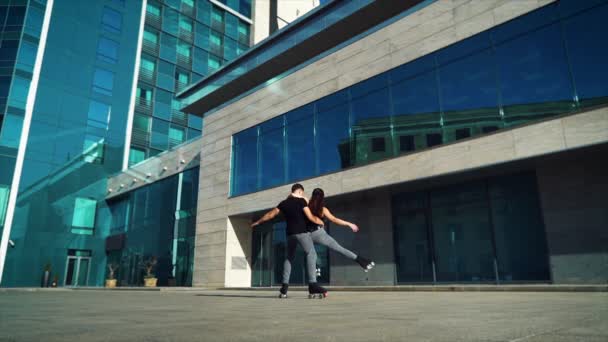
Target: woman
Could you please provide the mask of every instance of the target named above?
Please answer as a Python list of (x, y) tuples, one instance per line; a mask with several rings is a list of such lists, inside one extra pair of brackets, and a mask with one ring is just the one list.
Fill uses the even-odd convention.
[[(316, 224), (309, 220), (308, 222), (308, 226), (313, 242), (319, 244), (326, 246), (331, 249), (358, 263), (366, 272), (375, 266), (375, 262), (359, 256), (341, 246), (326, 232), (324, 227)], [(313, 214), (323, 220), (324, 218), (336, 224), (343, 226), (348, 226), (354, 232), (358, 232), (359, 229), (357, 225), (337, 218), (324, 206), (324, 193), (322, 189), (318, 188), (313, 190), (312, 195), (308, 203), (309, 208)]]

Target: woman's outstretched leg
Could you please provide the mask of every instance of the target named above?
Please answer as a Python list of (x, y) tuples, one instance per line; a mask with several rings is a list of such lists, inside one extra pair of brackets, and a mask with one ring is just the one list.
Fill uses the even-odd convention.
[(326, 232), (324, 228), (320, 228), (310, 234), (312, 238), (314, 243), (326, 246), (330, 249), (356, 262), (365, 270), (369, 270), (375, 266), (375, 263), (372, 261), (357, 255), (351, 251), (343, 247), (332, 237)]

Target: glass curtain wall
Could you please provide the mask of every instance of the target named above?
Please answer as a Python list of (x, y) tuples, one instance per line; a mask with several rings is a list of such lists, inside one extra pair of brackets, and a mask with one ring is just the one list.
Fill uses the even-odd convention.
[[(604, 0), (587, 2), (562, 0), (503, 24), (369, 79), (254, 127), (234, 135), (231, 195), (239, 195), (416, 151), (575, 111), (608, 102), (608, 87), (605, 81), (608, 71), (608, 47), (598, 43), (608, 29), (608, 2)], [(295, 171), (291, 165), (305, 165)]]
[[(133, 165), (155, 155), (201, 135), (203, 123), (202, 118), (182, 112), (182, 103), (175, 98), (175, 94), (185, 89), (189, 84), (198, 81), (214, 72), (223, 64), (249, 49), (249, 38), (250, 24), (206, 0), (178, 0), (162, 2), (151, 0), (147, 3), (136, 104), (129, 159), (129, 165)], [(248, 4), (250, 9), (251, 3), (242, 3), (244, 7)]]
[(156, 258), (157, 264), (154, 271), (159, 286), (191, 286), (194, 260), (194, 245), (196, 221), (196, 208), (198, 192), (198, 181), (199, 167), (187, 171), (133, 191), (117, 199), (113, 199), (107, 204), (111, 214), (111, 221), (105, 223), (109, 225), (110, 235), (106, 240), (107, 264), (119, 267), (116, 276), (119, 286), (142, 286), (144, 277), (144, 263)]
[[(51, 270), (51, 279), (56, 277), (60, 286), (99, 286), (103, 284), (105, 273), (104, 237), (109, 233), (97, 224), (106, 220), (103, 214), (108, 210), (103, 201), (107, 193), (107, 177), (119, 171), (122, 165), (128, 109), (131, 91), (137, 39), (142, 2), (129, 1), (125, 2), (99, 0), (92, 6), (90, 2), (57, 1), (53, 3), (49, 28), (26, 148), (10, 238), (16, 247), (8, 249), (3, 277), (3, 286), (40, 286), (40, 276), (48, 266)], [(38, 44), (45, 10), (44, 1), (9, 1), (9, 3), (28, 3), (25, 22), (16, 67), (15, 78), (32, 77), (34, 46)], [(7, 105), (8, 110), (19, 114), (20, 122), (23, 118), (28, 86), (21, 84), (17, 92), (11, 91)], [(2, 139), (20, 132), (21, 125), (12, 120), (3, 122)], [(73, 250), (88, 256), (82, 262), (74, 259)], [(3, 164), (0, 179), (7, 177)], [(79, 22), (78, 29), (74, 30), (74, 20)], [(28, 25), (28, 20), (35, 20), (36, 24)], [(20, 93), (20, 100), (11, 98)], [(69, 273), (73, 276), (69, 279), (65, 276)]]
[(523, 173), (454, 185), (422, 192), (398, 194), (392, 197), (392, 206), (398, 283), (469, 282), (477, 283), (514, 282), (546, 282), (550, 280), (547, 249), (535, 173)]
[(46, 7), (44, 1), (15, 1), (5, 1), (0, 4), (0, 235), (4, 228), (5, 216), (8, 199), (13, 177), (14, 169), (25, 113), (25, 108), (40, 37), (44, 14)]

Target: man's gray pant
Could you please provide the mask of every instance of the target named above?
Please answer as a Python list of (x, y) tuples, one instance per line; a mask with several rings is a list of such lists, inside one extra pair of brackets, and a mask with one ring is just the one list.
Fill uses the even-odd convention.
[(306, 265), (308, 276), (308, 283), (316, 283), (316, 262), (317, 256), (310, 233), (306, 232), (307, 233), (296, 234), (287, 236), (287, 245), (286, 258), (284, 262), (283, 275), (283, 283), (288, 285), (290, 277), (292, 263), (295, 258), (295, 255), (297, 244), (301, 245), (306, 255)]
[(310, 233), (311, 237), (314, 243), (326, 246), (330, 249), (345, 256), (347, 258), (355, 261), (358, 256), (351, 251), (343, 247), (339, 244), (328, 234), (324, 228), (320, 228)]

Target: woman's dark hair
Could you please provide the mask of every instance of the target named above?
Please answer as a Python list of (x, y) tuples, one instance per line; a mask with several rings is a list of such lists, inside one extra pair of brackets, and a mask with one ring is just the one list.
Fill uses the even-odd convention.
[(324, 194), (323, 190), (319, 188), (315, 188), (313, 191), (308, 205), (312, 213), (316, 216), (320, 218), (321, 218), (323, 214), (324, 202)]

